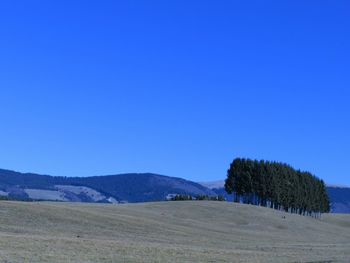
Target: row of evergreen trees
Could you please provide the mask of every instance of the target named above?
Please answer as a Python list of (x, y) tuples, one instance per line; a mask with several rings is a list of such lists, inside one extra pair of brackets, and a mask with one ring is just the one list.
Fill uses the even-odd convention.
[(329, 200), (324, 182), (308, 172), (304, 172), (297, 170), (286, 164), (281, 163), (237, 158), (232, 162), (228, 171), (227, 178), (225, 182), (225, 190), (230, 194), (234, 194), (234, 201), (263, 206), (298, 214), (303, 215), (319, 216), (322, 213), (330, 212), (330, 205)]

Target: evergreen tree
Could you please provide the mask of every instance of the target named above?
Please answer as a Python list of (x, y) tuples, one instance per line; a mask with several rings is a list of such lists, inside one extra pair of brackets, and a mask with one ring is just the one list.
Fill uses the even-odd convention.
[(235, 202), (240, 202), (257, 205), (268, 206), (272, 208), (302, 215), (309, 215), (317, 217), (322, 213), (326, 213), (330, 211), (330, 204), (329, 199), (324, 182), (308, 172), (304, 172), (297, 170), (286, 164), (281, 163), (237, 158), (232, 162), (228, 171), (225, 183), (225, 190), (230, 194), (234, 194), (234, 198)]

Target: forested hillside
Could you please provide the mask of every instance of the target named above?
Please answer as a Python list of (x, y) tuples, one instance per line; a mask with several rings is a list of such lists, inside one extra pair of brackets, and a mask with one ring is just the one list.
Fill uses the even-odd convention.
[(331, 212), (336, 213), (350, 213), (350, 189), (349, 187), (335, 186), (329, 186), (331, 187), (327, 187), (327, 189), (331, 202)]
[(85, 177), (57, 177), (27, 173), (22, 173), (6, 170), (0, 170), (0, 196), (5, 196), (11, 199), (28, 200), (46, 200), (65, 201), (88, 202), (103, 202), (107, 203), (124, 202), (137, 202), (160, 201), (166, 200), (170, 195), (183, 194), (195, 196), (200, 195), (216, 196), (215, 192), (199, 184), (180, 178), (171, 177), (148, 173), (144, 174), (124, 174), (103, 176)]

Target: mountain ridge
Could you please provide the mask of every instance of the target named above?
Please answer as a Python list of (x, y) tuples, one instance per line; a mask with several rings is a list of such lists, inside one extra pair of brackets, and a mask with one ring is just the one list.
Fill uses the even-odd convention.
[[(79, 202), (102, 203), (131, 203), (169, 200), (173, 195), (182, 194), (194, 196), (201, 195), (215, 196), (220, 195), (225, 197), (227, 201), (232, 201), (232, 195), (228, 195), (224, 188), (224, 180), (219, 180), (211, 182), (203, 182), (199, 183), (177, 177), (173, 177), (150, 173), (128, 173), (112, 175), (107, 175), (83, 177), (72, 177), (54, 176), (31, 173), (23, 173), (4, 169), (0, 169), (0, 199), (6, 198), (18, 200), (42, 200)], [(328, 185), (327, 189), (331, 202), (331, 211), (334, 213), (350, 213), (350, 187)]]
[(107, 203), (134, 202), (142, 202), (166, 200), (169, 196), (179, 194), (216, 196), (215, 192), (197, 183), (177, 177), (172, 177), (149, 173), (133, 173), (85, 177), (65, 177), (44, 175), (29, 173), (22, 173), (4, 169), (0, 169), (0, 195), (15, 199), (28, 200), (32, 199), (37, 200), (69, 201), (78, 202), (103, 202)]

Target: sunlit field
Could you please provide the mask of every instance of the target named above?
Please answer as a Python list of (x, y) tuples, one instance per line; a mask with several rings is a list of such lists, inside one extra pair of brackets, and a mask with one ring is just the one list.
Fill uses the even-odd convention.
[(276, 211), (266, 208), (222, 202), (170, 202), (118, 205), (59, 203), (27, 203), (2, 201), (0, 205), (0, 262), (48, 262), (52, 263), (65, 262), (231, 262), (350, 262), (350, 215), (324, 215), (321, 220)]

